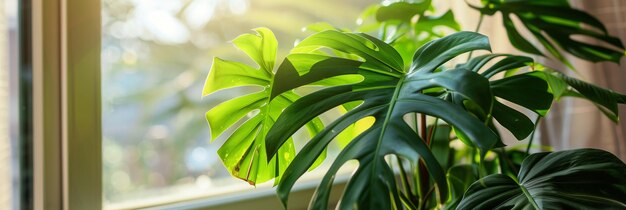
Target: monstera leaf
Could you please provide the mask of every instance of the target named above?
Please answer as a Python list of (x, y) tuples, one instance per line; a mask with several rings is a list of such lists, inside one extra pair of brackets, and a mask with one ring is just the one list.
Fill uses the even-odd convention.
[[(298, 178), (305, 173), (333, 138), (347, 127), (364, 118), (371, 117), (375, 118), (373, 125), (351, 141), (339, 154), (319, 186), (311, 202), (311, 209), (326, 208), (335, 175), (340, 167), (350, 160), (357, 160), (360, 166), (350, 179), (338, 209), (368, 208), (373, 209), (390, 209), (394, 206), (402, 208), (401, 196), (396, 186), (395, 175), (385, 156), (394, 155), (416, 166), (421, 156), (444, 202), (448, 194), (445, 173), (428, 147), (404, 120), (403, 115), (410, 113), (421, 113), (437, 117), (460, 130), (484, 153), (498, 143), (499, 139), (484, 123), (457, 105), (436, 97), (419, 93), (428, 88), (443, 88), (460, 93), (483, 110), (489, 110), (492, 105), (493, 96), (487, 79), (474, 72), (464, 70), (434, 71), (441, 65), (460, 54), (474, 50), (486, 50), (490, 48), (487, 37), (473, 32), (460, 32), (429, 43), (415, 53), (411, 70), (405, 71), (402, 58), (390, 45), (365, 34), (340, 32), (331, 30), (315, 34), (300, 42), (279, 68), (276, 77), (289, 84), (272, 87), (272, 93), (276, 94), (329, 77), (352, 74), (360, 75), (363, 79), (359, 83), (326, 88), (305, 96), (286, 108), (269, 132), (266, 140), (268, 157), (275, 155), (292, 134), (312, 119), (332, 108), (358, 100), (360, 104), (327, 126), (303, 147), (286, 171), (278, 186), (278, 195), (286, 205), (290, 190)], [(359, 56), (357, 60), (319, 54), (321, 48), (328, 48)]]
[(542, 78), (547, 81), (556, 99), (560, 99), (562, 97), (575, 97), (585, 99), (593, 103), (604, 114), (615, 123), (619, 122), (618, 104), (626, 104), (626, 95), (621, 94), (609, 89), (603, 88), (576, 78), (571, 77), (557, 71), (540, 67), (540, 69), (532, 74)]
[[(432, 0), (419, 0), (417, 1), (400, 1), (391, 3), (387, 5), (381, 5), (377, 4), (370, 7), (362, 13), (357, 22), (361, 27), (356, 31), (361, 32), (370, 32), (379, 31), (378, 38), (385, 41), (395, 48), (402, 57), (406, 65), (410, 65), (411, 59), (415, 51), (426, 43), (444, 36), (446, 31), (440, 29), (446, 28), (450, 31), (460, 31), (460, 26), (456, 21), (451, 9), (441, 15), (431, 15), (434, 14), (439, 14), (432, 5)], [(428, 10), (431, 14), (426, 13)]]
[(457, 209), (626, 209), (626, 165), (612, 154), (601, 150), (591, 149), (574, 150), (550, 153), (536, 153), (526, 158), (522, 164), (519, 174), (514, 178), (501, 174), (489, 175), (472, 184), (466, 192)]
[(439, 16), (435, 16), (422, 14), (415, 23), (415, 21), (408, 24), (397, 26), (402, 29), (407, 28), (403, 30), (395, 30), (401, 32), (395, 32), (396, 37), (392, 37), (390, 43), (401, 55), (406, 65), (410, 65), (411, 59), (414, 53), (418, 48), (431, 41), (444, 36), (447, 31), (441, 30), (445, 28), (449, 31), (460, 31), (460, 26), (456, 21), (452, 9)]
[[(583, 98), (593, 102), (607, 117), (615, 122), (618, 122), (618, 104), (626, 103), (626, 96), (608, 89), (602, 88), (553, 70), (534, 63), (530, 57), (502, 54), (489, 54), (476, 57), (467, 62), (456, 67), (478, 72), (487, 78), (492, 79), (491, 84), (492, 92), (498, 97), (526, 108), (541, 116), (545, 116), (554, 99), (558, 99), (566, 96)], [(491, 114), (495, 119), (518, 139), (523, 141), (535, 128), (534, 122), (525, 115), (501, 103), (496, 101)], [(516, 75), (512, 73), (523, 67), (532, 67), (535, 71)], [(495, 75), (501, 72), (505, 72), (505, 78), (492, 80)], [(488, 62), (499, 59), (495, 64), (487, 66)]]
[[(492, 92), (498, 97), (526, 108), (541, 116), (545, 116), (554, 99), (559, 99), (566, 96), (587, 99), (593, 103), (611, 120), (618, 123), (618, 104), (626, 104), (626, 96), (608, 89), (602, 88), (584, 81), (571, 77), (559, 72), (534, 63), (530, 57), (501, 54), (489, 54), (476, 57), (464, 64), (460, 64), (456, 68), (464, 68), (481, 74), (487, 78), (492, 79), (491, 84)], [(495, 102), (491, 115), (519, 140), (526, 138), (535, 128), (534, 122), (525, 115), (499, 102)], [(516, 75), (510, 74), (523, 67), (532, 67), (534, 71)], [(493, 80), (494, 76), (505, 71), (505, 78)], [(485, 67), (488, 62), (502, 58), (494, 64)]]
[[(380, 38), (384, 40), (388, 37), (386, 33), (386, 27), (391, 26), (396, 27), (396, 32), (399, 31), (407, 32), (405, 30), (410, 28), (413, 17), (423, 15), (427, 10), (432, 8), (431, 6), (432, 0), (424, 0), (420, 1), (412, 2), (405, 1), (393, 2), (387, 5), (375, 4), (370, 6), (362, 12), (357, 20), (357, 24), (361, 26), (356, 31), (363, 32), (372, 32), (380, 29), (382, 33)], [(403, 33), (395, 33), (399, 35)]]
[(444, 35), (434, 30), (439, 27), (444, 27), (449, 28), (456, 31), (460, 31), (461, 29), (460, 25), (456, 22), (453, 11), (449, 10), (441, 16), (433, 16), (425, 15), (419, 18), (414, 27), (417, 32), (426, 32), (433, 36), (440, 37)]
[[(512, 15), (516, 16), (527, 30), (540, 42), (542, 46), (556, 58), (573, 68), (560, 51), (557, 46), (573, 55), (583, 59), (595, 62), (604, 61), (610, 61), (618, 63), (622, 56), (624, 56), (624, 47), (621, 41), (617, 38), (609, 35), (606, 29), (602, 23), (594, 17), (582, 11), (571, 8), (567, 0), (483, 0), (484, 7), (471, 6), (485, 15), (493, 15), (499, 11), (502, 13), (503, 22), (511, 44), (520, 50), (533, 54), (542, 55), (541, 51), (520, 33), (512, 19)], [(595, 45), (585, 41), (579, 40), (581, 37), (598, 40), (612, 46), (610, 47), (605, 47), (599, 44)]]
[[(480, 75), (492, 80), (490, 84), (492, 91), (497, 98), (508, 101), (530, 110), (543, 117), (550, 108), (553, 101), (553, 96), (549, 91), (549, 86), (542, 76), (534, 72), (513, 75), (509, 75), (500, 79), (493, 79), (496, 74), (503, 72), (511, 72), (523, 67), (531, 66), (533, 60), (529, 57), (504, 54), (488, 54), (473, 58), (467, 63), (458, 65), (457, 68), (466, 69), (475, 72), (480, 72)], [(494, 106), (490, 115), (515, 136), (518, 140), (522, 140), (529, 136), (535, 128), (534, 122), (524, 114), (506, 105), (502, 102), (495, 100)], [(486, 65), (495, 59), (500, 59), (492, 65)]]
[[(206, 117), (211, 129), (212, 141), (229, 129), (236, 126), (235, 130), (217, 152), (226, 167), (233, 176), (246, 181), (253, 185), (275, 178), (279, 178), (292, 160), (295, 155), (294, 145), (291, 138), (279, 149), (274, 153), (279, 154), (270, 160), (266, 155), (265, 137), (269, 129), (274, 123), (283, 109), (300, 97), (292, 92), (285, 92), (270, 102), (271, 89), (274, 83), (274, 75), (273, 70), (275, 65), (277, 44), (276, 39), (271, 31), (265, 28), (254, 29), (258, 34), (244, 34), (233, 40), (234, 45), (243, 51), (258, 64), (258, 69), (238, 62), (223, 60), (215, 57), (203, 90), (203, 97), (210, 94), (223, 89), (241, 86), (257, 86), (264, 87), (261, 91), (238, 97), (220, 104), (208, 111)], [(316, 118), (305, 124), (308, 130), (313, 136), (323, 128), (321, 121)], [(235, 124), (242, 119), (247, 119), (240, 125)], [(316, 164), (322, 162), (317, 160)]]
[(410, 21), (414, 16), (423, 14), (425, 12), (431, 7), (431, 0), (423, 0), (418, 2), (413, 3), (409, 2), (395, 2), (388, 5), (380, 6), (376, 13), (376, 21), (382, 22), (391, 20), (406, 21)]

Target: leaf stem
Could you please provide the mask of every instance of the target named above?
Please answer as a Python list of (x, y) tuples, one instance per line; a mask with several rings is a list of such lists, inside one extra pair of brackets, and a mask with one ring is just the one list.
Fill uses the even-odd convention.
[(386, 23), (387, 22), (383, 22), (382, 32), (381, 36), (381, 40), (386, 41), (387, 37), (386, 39), (387, 33), (387, 27), (388, 27)]
[(408, 209), (413, 210), (418, 210), (418, 208), (412, 203), (410, 199), (406, 197), (406, 195), (401, 192), (399, 192), (400, 198), (401, 200), (405, 205)]
[[(419, 168), (420, 164), (418, 163), (416, 167), (411, 166), (414, 176), (413, 175), (415, 186), (415, 190), (418, 196), (420, 196), (422, 195), (419, 171)], [(416, 133), (419, 133), (418, 128), (419, 130), (418, 119), (418, 114), (416, 113), (415, 112), (412, 116), (413, 126), (414, 124), (413, 128), (414, 128)]]
[[(509, 166), (512, 171), (512, 175), (514, 175), (518, 174), (519, 170), (507, 155), (506, 152), (507, 151), (503, 148), (499, 148), (498, 150), (494, 150), (494, 151), (498, 151), (498, 157), (500, 158), (501, 162), (505, 162), (500, 164), (505, 164)], [(501, 170), (504, 170), (504, 165), (501, 165)]]
[[(482, 24), (483, 22), (484, 16), (481, 12), (479, 19), (479, 21), (474, 31), (474, 32), (478, 32), (479, 31)], [(469, 54), (467, 61), (469, 61), (472, 57), (472, 55), (474, 51), (471, 51)]]
[[(425, 196), (430, 187), (428, 170), (427, 169), (425, 164), (424, 161), (420, 161), (418, 167), (420, 180), (419, 178), (420, 184), (420, 194)], [(427, 116), (425, 114), (421, 114), (420, 117), (420, 130), (421, 136), (426, 145), (430, 145), (430, 139), (428, 135), (427, 129), (426, 118)], [(428, 197), (422, 197), (421, 200), (422, 200), (424, 204), (428, 199)]]
[(430, 188), (425, 195), (424, 203), (423, 201), (420, 205), (420, 209), (425, 209), (427, 208), (426, 204), (428, 203), (426, 202), (430, 196), (431, 196), (435, 189), (434, 185), (433, 187)]
[[(479, 179), (487, 175), (487, 174), (483, 161), (484, 163), (484, 160), (480, 153), (480, 150), (477, 148), (472, 148), (472, 165), (476, 165), (477, 167), (477, 171), (476, 175), (477, 175)], [(478, 155), (479, 159), (477, 162), (476, 158)]]
[(536, 130), (538, 126), (539, 122), (541, 118), (541, 115), (538, 115), (535, 121), (534, 130), (531, 132), (530, 137), (526, 150), (526, 156), (530, 155), (530, 150), (533, 143), (533, 142), (535, 135)]
[(523, 184), (518, 184), (520, 188), (521, 189), (525, 196), (532, 205), (536, 210), (540, 210), (541, 209), (536, 202), (532, 196), (528, 191), (525, 186), (521, 185)]
[(426, 141), (424, 142), (428, 145), (430, 145), (430, 141), (427, 130), (426, 119), (426, 115), (422, 114), (420, 116), (420, 125), (421, 137)]
[(402, 161), (400, 158), (401, 157), (396, 156), (396, 160), (397, 160), (400, 171), (400, 174), (403, 182), (402, 183), (403, 187), (408, 195), (414, 196), (415, 195), (411, 189), (407, 174), (406, 173), (403, 166)]
[[(439, 118), (435, 118), (435, 120), (433, 126), (429, 130), (428, 135), (429, 143), (433, 141), (432, 140), (434, 137), (434, 135), (438, 127), (438, 122)], [(429, 145), (430, 147), (430, 144)]]
[(479, 32), (481, 26), (483, 22), (484, 16), (485, 15), (481, 13), (480, 18), (479, 16), (479, 21), (476, 28), (475, 28), (474, 32)]

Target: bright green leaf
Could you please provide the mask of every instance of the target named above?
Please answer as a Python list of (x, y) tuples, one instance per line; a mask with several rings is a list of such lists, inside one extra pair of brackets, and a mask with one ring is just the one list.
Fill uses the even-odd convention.
[[(535, 72), (508, 76), (500, 79), (496, 79), (490, 82), (490, 88), (494, 96), (501, 99), (507, 100), (530, 110), (542, 116), (546, 115), (551, 105), (554, 98), (550, 91), (549, 86), (544, 77), (537, 76)], [(528, 57), (503, 54), (488, 54), (476, 57), (466, 63), (455, 66), (458, 69), (465, 69), (474, 72), (478, 72), (486, 78), (494, 78), (498, 73), (512, 71), (533, 64), (533, 60)], [(491, 114), (495, 119), (519, 140), (522, 140), (529, 136), (535, 128), (534, 123), (525, 115), (499, 101), (495, 101)], [(501, 59), (491, 65), (486, 65), (491, 61), (496, 59)], [(462, 133), (460, 137), (464, 141)]]
[(392, 3), (388, 5), (380, 7), (376, 13), (376, 17), (377, 21), (382, 22), (391, 20), (408, 21), (413, 17), (417, 15), (422, 14), (430, 7), (431, 0), (424, 0), (418, 3), (398, 2)]
[[(208, 111), (206, 117), (211, 129), (212, 140), (224, 134), (226, 130), (235, 127), (234, 131), (220, 148), (218, 153), (224, 164), (232, 175), (253, 185), (267, 181), (275, 178), (279, 179), (283, 172), (295, 156), (295, 148), (291, 138), (278, 150), (277, 155), (272, 158), (268, 158), (265, 146), (265, 137), (268, 131), (283, 109), (300, 97), (292, 92), (286, 92), (270, 101), (271, 91), (274, 79), (273, 70), (275, 64), (277, 43), (273, 33), (267, 28), (257, 28), (255, 34), (244, 34), (233, 40), (234, 45), (243, 51), (258, 64), (258, 69), (236, 62), (223, 60), (215, 58), (203, 91), (203, 97), (210, 94), (223, 89), (242, 86), (261, 86), (265, 90), (237, 97), (219, 104)], [(309, 132), (313, 136), (324, 127), (319, 119), (315, 118), (305, 124)], [(311, 167), (318, 165), (325, 156), (321, 155), (319, 159)], [(240, 126), (236, 123), (240, 121), (245, 121)]]
[(451, 29), (455, 31), (460, 31), (461, 29), (459, 24), (455, 19), (454, 14), (451, 9), (447, 11), (447, 12), (440, 16), (424, 16), (420, 17), (414, 27), (416, 32), (420, 32), (424, 31), (436, 36), (442, 36), (438, 33), (434, 30), (438, 27), (446, 27)]

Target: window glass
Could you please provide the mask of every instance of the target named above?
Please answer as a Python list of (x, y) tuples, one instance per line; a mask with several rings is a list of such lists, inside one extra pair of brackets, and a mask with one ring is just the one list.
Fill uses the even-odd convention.
[(217, 194), (242, 189), (253, 189), (246, 183), (232, 178), (223, 166), (216, 153), (224, 139), (220, 138), (210, 144), (209, 129), (203, 115), (210, 108), (245, 89), (228, 90), (209, 100), (201, 98), (201, 90), (214, 56), (246, 62), (250, 60), (241, 52), (237, 51), (228, 41), (243, 33), (250, 33), (253, 28), (264, 26), (273, 30), (279, 41), (279, 58), (285, 55), (296, 40), (308, 34), (300, 30), (303, 26), (322, 21), (328, 21), (339, 27), (353, 27), (357, 16), (364, 8), (375, 1), (350, 0), (344, 1), (326, 0), (102, 0), (102, 93), (104, 201), (107, 208), (117, 208), (142, 199), (166, 197), (170, 198)]

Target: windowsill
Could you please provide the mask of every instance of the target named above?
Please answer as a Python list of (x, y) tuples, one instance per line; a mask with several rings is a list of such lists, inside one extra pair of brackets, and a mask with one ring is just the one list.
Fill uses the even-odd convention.
[[(271, 182), (258, 185), (253, 189), (246, 188), (246, 182), (242, 182), (242, 185), (235, 185), (231, 187), (225, 187), (215, 191), (211, 191), (209, 187), (201, 190), (194, 190), (184, 193), (177, 193), (173, 195), (167, 195), (104, 205), (104, 209), (109, 210), (136, 209), (197, 209), (220, 210), (257, 209), (261, 206), (265, 209), (284, 209)], [(289, 209), (307, 209), (309, 201), (318, 185), (326, 170), (315, 170), (304, 175), (293, 188), (289, 200)], [(337, 203), (349, 179), (350, 175), (355, 167), (348, 166), (342, 168), (335, 180), (335, 185), (331, 196), (330, 203)]]

